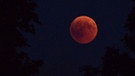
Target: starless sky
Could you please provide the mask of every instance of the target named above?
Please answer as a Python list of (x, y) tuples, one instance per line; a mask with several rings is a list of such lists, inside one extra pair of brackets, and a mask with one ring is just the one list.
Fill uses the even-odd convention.
[[(34, 35), (29, 34), (25, 33), (23, 34), (28, 38), (28, 42), (32, 47), (28, 48), (24, 48), (29, 54), (31, 58), (36, 59), (43, 59), (45, 63), (41, 70), (40, 69), (40, 74), (36, 76), (82, 76), (82, 75), (79, 71), (79, 67), (86, 65), (101, 66), (102, 61), (101, 59), (104, 55), (106, 50), (105, 47), (108, 46), (113, 46), (122, 47), (120, 40), (124, 34), (124, 29), (123, 27), (126, 22), (128, 13), (130, 12), (132, 3), (128, 0), (35, 0), (38, 5), (36, 11), (42, 24), (42, 26), (35, 26), (36, 30), (36, 34)], [(93, 18), (97, 24), (98, 28), (98, 32), (97, 36), (93, 42), (89, 44), (85, 45), (79, 44), (74, 41), (71, 37), (69, 32), (69, 28), (72, 21), (75, 17), (76, 17), (81, 15), (85, 15), (89, 16)]]

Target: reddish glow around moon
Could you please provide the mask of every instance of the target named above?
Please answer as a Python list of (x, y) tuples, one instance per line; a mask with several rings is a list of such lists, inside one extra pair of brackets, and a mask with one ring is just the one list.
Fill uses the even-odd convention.
[(87, 44), (94, 40), (97, 34), (98, 30), (97, 25), (93, 19), (87, 16), (80, 16), (76, 18), (72, 21), (70, 28), (70, 32), (71, 36), (73, 39), (74, 40), (79, 43), (82, 44)]

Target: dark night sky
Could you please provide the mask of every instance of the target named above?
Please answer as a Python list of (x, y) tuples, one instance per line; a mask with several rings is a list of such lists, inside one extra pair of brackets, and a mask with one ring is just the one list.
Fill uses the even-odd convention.
[[(29, 39), (29, 43), (33, 46), (29, 48), (25, 48), (25, 49), (33, 59), (43, 59), (45, 63), (41, 70), (40, 75), (37, 76), (82, 76), (79, 72), (79, 67), (90, 64), (94, 66), (100, 66), (102, 61), (100, 57), (103, 57), (106, 50), (105, 49), (106, 46), (114, 46), (122, 48), (122, 46), (120, 40), (124, 34), (124, 29), (123, 27), (126, 22), (128, 13), (130, 12), (132, 3), (130, 1), (126, 0), (40, 0), (36, 1), (38, 4), (36, 11), (38, 13), (40, 21), (42, 22), (42, 26), (36, 26), (36, 33), (35, 35), (27, 34), (23, 34)], [(79, 16), (80, 15), (86, 15), (92, 17), (96, 22), (98, 26), (99, 31), (97, 36), (95, 40), (91, 43), (86, 45), (79, 44), (74, 41), (71, 37), (69, 33), (69, 28), (70, 24), (75, 17)]]

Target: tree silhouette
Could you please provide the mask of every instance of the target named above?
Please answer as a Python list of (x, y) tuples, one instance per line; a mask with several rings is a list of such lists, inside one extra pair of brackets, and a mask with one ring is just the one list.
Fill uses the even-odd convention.
[(89, 65), (89, 66), (82, 67), (80, 68), (80, 72), (83, 72), (84, 76), (98, 76), (98, 75), (100, 72), (101, 71), (97, 68), (91, 66), (93, 65)]
[(34, 24), (36, 23), (40, 24), (40, 22), (37, 15), (34, 11), (37, 5), (31, 0), (0, 0), (0, 76), (10, 76), (8, 75), (15, 76), (30, 76), (35, 73), (38, 72), (40, 67), (43, 63), (43, 61), (41, 60), (34, 60), (30, 59), (30, 58), (27, 53), (26, 53), (22, 51), (19, 51), (15, 48), (20, 47), (29, 46), (28, 42), (27, 44), (27, 39), (23, 37), (23, 36), (20, 31), (20, 30), (25, 32), (29, 32), (33, 34), (35, 33)]
[(118, 66), (119, 62), (119, 49), (115, 48), (107, 47), (107, 50), (105, 56), (103, 58), (103, 67), (102, 76), (117, 76), (118, 70), (118, 68), (119, 64)]
[[(135, 18), (135, 7), (134, 5), (131, 11), (128, 16), (128, 20), (126, 25), (125, 26), (129, 32), (124, 36), (123, 40), (128, 48), (135, 53), (135, 46), (134, 48), (135, 42), (135, 20), (134, 22)], [(134, 0), (133, 0), (134, 4), (135, 2)]]
[[(105, 56), (103, 58), (103, 66), (101, 71), (99, 72), (98, 72), (100, 76), (135, 76), (135, 58), (131, 58), (128, 54), (129, 53), (125, 53), (121, 54), (120, 55), (119, 50), (121, 50), (113, 47), (107, 47), (107, 50)], [(122, 40), (128, 49), (134, 53), (135, 55), (135, 5), (134, 7), (133, 5), (132, 11), (129, 13), (127, 23), (124, 27), (127, 28), (128, 31), (125, 36), (124, 36)], [(94, 71), (95, 69), (100, 70), (96, 68), (92, 68), (91, 70), (87, 69), (83, 70), (85, 69), (82, 69), (86, 76), (96, 76), (97, 74), (98, 73), (94, 73)], [(135, 0), (131, 0), (134, 2), (134, 6), (135, 4)], [(91, 73), (92, 74), (89, 74), (87, 73)], [(93, 74), (95, 75), (90, 75)], [(92, 67), (91, 65), (90, 67)], [(87, 66), (86, 68), (88, 68)]]

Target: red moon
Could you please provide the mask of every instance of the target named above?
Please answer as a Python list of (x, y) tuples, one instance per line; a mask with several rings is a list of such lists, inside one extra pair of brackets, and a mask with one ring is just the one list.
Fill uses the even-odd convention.
[(87, 44), (94, 40), (97, 34), (98, 30), (96, 22), (91, 18), (87, 16), (80, 16), (76, 18), (72, 21), (70, 28), (70, 32), (71, 36), (73, 39), (74, 40), (79, 43), (82, 44)]

